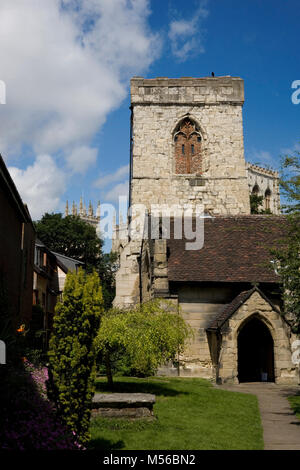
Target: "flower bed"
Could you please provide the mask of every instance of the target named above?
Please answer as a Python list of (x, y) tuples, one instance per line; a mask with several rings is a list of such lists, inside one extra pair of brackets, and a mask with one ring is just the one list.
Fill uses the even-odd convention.
[(36, 368), (26, 360), (22, 368), (10, 368), (5, 375), (4, 382), (1, 387), (0, 397), (1, 401), (0, 443), (1, 449), (16, 450), (66, 450), (81, 449), (81, 447), (76, 441), (76, 436), (72, 435), (68, 431), (60, 422), (56, 415), (54, 405), (47, 399), (46, 388), (46, 381), (48, 378), (48, 373), (47, 368)]

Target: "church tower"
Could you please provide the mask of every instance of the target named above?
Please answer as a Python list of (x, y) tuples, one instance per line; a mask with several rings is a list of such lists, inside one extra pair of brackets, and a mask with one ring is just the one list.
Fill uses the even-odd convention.
[[(130, 171), (130, 227), (135, 220), (134, 211), (151, 214), (141, 224), (140, 237), (134, 238), (134, 229), (128, 233), (120, 227), (115, 233), (120, 235), (114, 246), (120, 257), (120, 266), (116, 274), (116, 295), (113, 305), (125, 308), (156, 298), (168, 299), (174, 310), (181, 315), (194, 331), (194, 335), (178, 358), (176, 367), (171, 363), (158, 369), (158, 375), (174, 375), (202, 377), (220, 383), (258, 382), (266, 380), (277, 383), (297, 383), (297, 370), (291, 359), (294, 335), (280, 313), (281, 298), (280, 281), (270, 249), (281, 242), (285, 228), (285, 218), (280, 215), (278, 176), (276, 172), (245, 162), (244, 154), (242, 109), (244, 102), (244, 82), (240, 77), (222, 77), (170, 79), (166, 78), (147, 79), (136, 77), (131, 80), (131, 140)], [(200, 217), (190, 217), (196, 229), (193, 235), (197, 237), (201, 232), (203, 244), (195, 248), (188, 246), (191, 233), (176, 232), (177, 227), (185, 228), (185, 219), (172, 211), (195, 208)], [(168, 231), (156, 212), (168, 210), (173, 217)], [(149, 226), (157, 228), (157, 236), (149, 236)], [(250, 202), (259, 201), (261, 208), (250, 209)]]
[(94, 215), (94, 209), (90, 200), (89, 204), (88, 211), (82, 197), (81, 196), (79, 204), (79, 208), (78, 210), (77, 205), (73, 200), (72, 209), (70, 212), (69, 208), (69, 204), (66, 200), (65, 215), (66, 218), (69, 215), (77, 216), (85, 222), (89, 224), (94, 227), (99, 235), (100, 233), (99, 222), (100, 224), (100, 201), (98, 201), (97, 209)]
[(234, 77), (184, 78), (175, 79), (165, 78), (147, 79), (136, 77), (131, 80), (131, 161), (130, 204), (144, 204), (149, 210), (151, 204), (183, 205), (188, 204), (192, 205), (203, 204), (205, 212), (214, 215), (243, 215), (250, 214), (249, 191), (244, 154), (242, 109), (244, 101), (244, 83), (242, 79)]
[[(278, 215), (280, 211), (279, 204), (278, 173), (246, 163), (244, 156), (243, 121), (242, 111), (244, 102), (244, 81), (240, 77), (227, 77), (183, 78), (174, 79), (168, 78), (145, 79), (141, 77), (134, 77), (131, 81), (131, 130), (130, 153), (130, 185), (129, 204), (131, 208), (144, 206), (152, 217), (151, 222), (156, 219), (155, 210), (169, 210), (170, 216), (178, 209), (180, 214), (183, 208), (199, 208), (205, 215), (214, 218), (223, 217), (251, 217), (250, 195), (255, 194), (263, 199), (262, 209)], [(112, 249), (120, 254), (120, 268), (116, 275), (116, 296), (113, 304), (124, 306), (133, 305), (152, 296), (167, 295), (169, 291), (167, 240), (156, 240), (149, 252), (149, 261), (144, 260), (147, 243), (129, 236), (123, 228), (117, 227)], [(141, 267), (146, 265), (144, 274)], [(142, 284), (147, 287), (141, 289)]]

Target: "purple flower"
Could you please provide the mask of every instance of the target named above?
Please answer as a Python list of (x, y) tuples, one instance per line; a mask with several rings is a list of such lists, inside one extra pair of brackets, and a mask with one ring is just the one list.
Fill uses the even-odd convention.
[(71, 434), (59, 421), (56, 416), (54, 405), (47, 400), (46, 387), (46, 381), (48, 378), (48, 372), (46, 368), (39, 369), (35, 369), (33, 365), (27, 362), (25, 365), (25, 372), (11, 370), (7, 386), (8, 392), (4, 398), (5, 403), (3, 405), (5, 427), (0, 429), (0, 435), (1, 449), (21, 450), (40, 449), (64, 449), (68, 450), (84, 448), (77, 443), (75, 433)]

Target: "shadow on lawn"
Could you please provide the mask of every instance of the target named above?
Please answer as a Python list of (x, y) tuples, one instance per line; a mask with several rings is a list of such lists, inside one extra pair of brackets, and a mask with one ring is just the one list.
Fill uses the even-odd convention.
[(294, 414), (297, 418), (297, 421), (290, 423), (299, 426), (300, 426), (300, 393), (299, 391), (293, 395), (288, 396), (289, 401)]
[(167, 396), (188, 395), (188, 393), (183, 391), (174, 390), (171, 385), (171, 383), (168, 387), (168, 383), (156, 382), (158, 383), (150, 382), (139, 382), (138, 379), (133, 382), (119, 381), (115, 379), (113, 389), (109, 388), (108, 383), (103, 381), (96, 381), (96, 391), (100, 392), (123, 393), (148, 393), (153, 394), (157, 396)]
[(115, 450), (124, 449), (125, 445), (124, 441), (120, 440), (119, 440), (115, 442), (105, 439), (98, 437), (100, 438), (91, 439), (89, 442), (88, 446), (88, 450), (95, 450), (93, 449), (100, 450)]
[[(299, 416), (300, 414), (300, 399), (298, 403), (295, 403), (295, 401), (292, 405), (293, 410), (295, 414)], [(300, 395), (296, 395), (297, 397)], [(300, 425), (300, 422), (299, 423)]]

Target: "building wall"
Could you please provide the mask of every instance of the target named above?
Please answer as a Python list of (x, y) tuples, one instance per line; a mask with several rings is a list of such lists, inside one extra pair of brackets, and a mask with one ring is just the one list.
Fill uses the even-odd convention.
[[(274, 214), (280, 213), (278, 182), (278, 174), (246, 163), (244, 157), (242, 106), (244, 102), (243, 79), (229, 77), (193, 79), (170, 79), (166, 78), (147, 80), (137, 77), (131, 80), (131, 102), (132, 106), (130, 200), (131, 205), (142, 204), (150, 210), (153, 203), (167, 206), (190, 204), (194, 206), (202, 204), (205, 211), (215, 215), (250, 215), (250, 204), (249, 197), (255, 184), (259, 184), (259, 195), (264, 195), (268, 188), (271, 192), (270, 209)], [(116, 295), (114, 305), (125, 307), (131, 306), (152, 296), (164, 297), (175, 293), (183, 317), (194, 331), (194, 338), (190, 341), (181, 357), (178, 371), (171, 367), (160, 368), (159, 373), (168, 375), (179, 372), (180, 376), (194, 376), (212, 379), (219, 377), (222, 381), (237, 381), (237, 329), (247, 316), (257, 312), (263, 317), (268, 317), (275, 344), (276, 382), (295, 382), (295, 369), (291, 364), (289, 332), (279, 315), (259, 296), (254, 296), (242, 307), (243, 313), (234, 315), (223, 332), (223, 341), (220, 345), (218, 336), (206, 331), (212, 321), (235, 297), (242, 290), (242, 286), (186, 284), (169, 289), (168, 274), (168, 257), (166, 240), (156, 240), (152, 254), (148, 256), (142, 241), (123, 239), (120, 243), (114, 242), (115, 249), (120, 255), (120, 268), (116, 275)], [(186, 167), (179, 150), (186, 140), (173, 140), (184, 119), (189, 119), (201, 137), (201, 148), (196, 147), (197, 155), (196, 165), (192, 166), (193, 173), (179, 174), (180, 169)]]
[(269, 208), (272, 214), (280, 214), (280, 205), (279, 182), (279, 176), (277, 172), (265, 169), (258, 166), (247, 163), (247, 173), (249, 190), (249, 194), (253, 194), (253, 190), (257, 189), (257, 195), (263, 197), (263, 206), (259, 209), (267, 209), (266, 200), (266, 196), (269, 192), (269, 200), (270, 198)]
[(272, 336), (274, 344), (275, 382), (279, 384), (298, 384), (298, 374), (296, 366), (292, 362), (292, 355), (291, 344), (295, 338), (294, 338), (288, 325), (278, 313), (256, 292), (235, 312), (235, 313), (225, 325), (222, 329), (222, 341), (218, 367), (218, 382), (225, 382), (238, 383), (238, 353), (237, 340), (239, 332), (245, 321), (254, 315), (257, 315), (259, 319), (263, 321), (268, 328)]
[(21, 240), (22, 242), (22, 220), (18, 213), (9, 202), (1, 186), (0, 187), (0, 205), (1, 209), (0, 214), (0, 224), (1, 228), (0, 233), (0, 272), (9, 303), (9, 307), (16, 322), (19, 315), (20, 303), (20, 296), (21, 274), (20, 270), (22, 263)]
[(36, 245), (35, 250), (36, 250), (35, 257), (34, 288), (34, 302), (40, 304), (46, 313), (53, 316), (57, 300), (60, 294), (59, 277), (60, 268), (58, 268), (56, 258), (46, 247)]
[(32, 313), (32, 301), (33, 279), (34, 257), (35, 232), (31, 223), (24, 223), (24, 234), (22, 254), (22, 270), (21, 293), (21, 305), (20, 307), (21, 317), (26, 324), (30, 321)]
[(65, 284), (66, 279), (66, 275), (68, 275), (58, 266), (57, 265), (58, 282), (58, 290), (61, 292), (63, 292)]
[(192, 328), (194, 336), (187, 344), (184, 353), (179, 357), (180, 363), (179, 369), (174, 369), (171, 363), (158, 369), (158, 375), (179, 375), (183, 377), (193, 376), (213, 380), (219, 383), (238, 383), (238, 335), (245, 321), (253, 315), (257, 315), (267, 326), (272, 336), (274, 343), (275, 382), (280, 384), (296, 384), (298, 380), (296, 368), (291, 359), (292, 354), (291, 345), (295, 338), (287, 324), (277, 312), (256, 292), (235, 312), (228, 322), (224, 324), (218, 335), (206, 331), (212, 321), (230, 302), (237, 292), (233, 287), (228, 286), (206, 287), (187, 285), (178, 289), (178, 303), (181, 310), (181, 314), (185, 320)]
[(212, 321), (234, 297), (236, 291), (229, 286), (215, 285), (217, 286), (207, 285), (191, 285), (187, 284), (177, 288), (178, 300), (183, 317), (193, 330), (194, 336), (187, 345), (184, 353), (180, 358), (180, 376), (194, 376), (211, 379), (214, 377), (214, 367), (207, 334), (206, 330)]
[(4, 285), (8, 302), (8, 307), (10, 311), (14, 322), (14, 326), (17, 327), (24, 321), (30, 319), (32, 308), (33, 259), (35, 232), (30, 222), (24, 222), (24, 219), (1, 185), (0, 188), (0, 276)]
[[(132, 204), (142, 203), (148, 207), (152, 204), (203, 204), (205, 210), (215, 214), (250, 214), (248, 187), (244, 156), (242, 106), (244, 101), (243, 82), (240, 78), (220, 77), (221, 78), (183, 79), (159, 79), (147, 80), (135, 77), (131, 82), (131, 97), (133, 113), (132, 126), (132, 161), (131, 200)], [(178, 125), (185, 117), (189, 117), (197, 126), (201, 135), (201, 152), (202, 170), (201, 175), (196, 174), (180, 175), (176, 173), (174, 133)]]
[[(131, 80), (131, 100), (132, 108), (130, 192), (130, 205), (142, 204), (150, 210), (152, 205), (163, 205), (174, 211), (177, 205), (182, 207), (186, 204), (202, 206), (204, 211), (216, 215), (229, 215), (250, 214), (250, 205), (249, 196), (252, 192), (254, 180), (260, 177), (262, 191), (271, 190), (271, 211), (275, 214), (279, 213), (278, 175), (274, 172), (246, 163), (244, 157), (242, 108), (244, 101), (244, 83), (242, 79), (233, 77), (168, 79), (169, 78), (145, 79), (137, 77)], [(114, 233), (120, 238), (113, 240), (113, 250), (120, 253), (120, 268), (117, 274), (115, 305), (125, 305), (134, 304), (137, 294), (139, 282), (136, 267), (141, 248), (136, 241), (128, 243), (128, 237), (122, 237), (123, 228)], [(184, 167), (180, 154), (181, 147), (186, 140), (181, 140), (181, 124), (184, 128), (185, 119), (189, 119), (195, 129), (195, 136), (201, 136), (201, 142), (193, 141), (196, 160), (190, 167), (194, 173), (178, 174), (179, 169)], [(154, 275), (155, 289), (166, 290), (167, 274)], [(153, 271), (162, 270), (159, 260)], [(167, 264), (163, 269), (167, 271)], [(178, 135), (178, 140), (173, 139)]]

